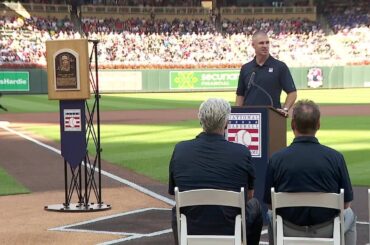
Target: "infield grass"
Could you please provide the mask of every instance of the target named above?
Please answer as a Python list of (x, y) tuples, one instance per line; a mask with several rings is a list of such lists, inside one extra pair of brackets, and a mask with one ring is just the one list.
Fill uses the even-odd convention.
[[(102, 155), (103, 159), (118, 165), (129, 168), (135, 171), (166, 183), (168, 179), (168, 165), (174, 145), (180, 141), (194, 138), (201, 130), (198, 121), (187, 121), (168, 124), (136, 125), (102, 125), (101, 129)], [(340, 151), (344, 154), (352, 181), (353, 185), (365, 185), (370, 186), (370, 169), (368, 161), (370, 157), (370, 116), (346, 117), (322, 117), (322, 124), (318, 136), (320, 142)], [(117, 110), (160, 109), (198, 108), (201, 102), (210, 97), (221, 97), (227, 99), (233, 104), (235, 99), (235, 92), (194, 92), (192, 93), (151, 93), (103, 94), (100, 103), (102, 111)], [(322, 105), (341, 105), (370, 104), (370, 88), (351, 89), (298, 90), (298, 99), (309, 98)], [(1, 104), (8, 108), (11, 113), (24, 112), (59, 112), (58, 101), (47, 99), (47, 95), (4, 95), (0, 100)], [(4, 171), (0, 169), (0, 195), (20, 193), (26, 193), (29, 191), (21, 186)], [(30, 125), (28, 129), (33, 132), (59, 142), (59, 126), (40, 126)], [(288, 145), (293, 137), (292, 133), (288, 129)], [(0, 114), (5, 112), (0, 110)]]
[[(158, 109), (196, 108), (198, 108), (201, 102), (208, 98), (215, 97), (222, 97), (234, 104), (235, 98), (235, 92), (195, 92), (191, 93), (139, 93), (117, 94), (103, 94), (100, 103), (101, 111), (122, 110)], [(311, 90), (298, 90), (298, 99), (307, 98), (313, 100), (321, 105), (333, 105), (370, 104), (370, 88), (359, 88), (355, 89), (333, 89)], [(55, 112), (59, 111), (59, 102), (54, 100), (48, 100), (47, 95), (3, 95), (0, 102), (4, 106), (8, 108), (9, 112)], [(282, 101), (284, 100), (285, 95), (283, 92)], [(4, 112), (0, 109), (0, 114)], [(92, 100), (88, 101), (91, 105)]]
[(30, 191), (18, 182), (12, 177), (2, 168), (0, 166), (0, 196), (5, 195), (20, 194), (29, 193)]
[[(130, 169), (158, 180), (164, 183), (168, 182), (168, 166), (174, 145), (180, 141), (194, 138), (201, 130), (198, 121), (187, 121), (168, 124), (136, 125), (101, 125), (102, 158), (110, 162)], [(327, 145), (343, 153), (347, 164), (353, 185), (370, 185), (370, 169), (368, 161), (370, 158), (370, 133), (369, 129), (370, 121), (370, 116), (361, 116), (351, 117), (339, 116), (337, 117), (324, 117), (321, 121), (321, 128), (318, 133), (320, 143)], [(29, 126), (28, 130), (51, 139), (55, 141), (59, 141), (59, 126)], [(288, 145), (292, 141), (293, 135), (288, 124)]]

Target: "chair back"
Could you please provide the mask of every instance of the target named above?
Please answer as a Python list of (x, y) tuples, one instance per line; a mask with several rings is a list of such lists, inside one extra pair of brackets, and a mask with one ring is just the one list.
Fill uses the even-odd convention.
[[(244, 188), (239, 192), (215, 189), (199, 189), (180, 192), (177, 186), (175, 188), (176, 211), (177, 221), (177, 228), (179, 243), (181, 245), (186, 245), (195, 244), (202, 245), (211, 244), (215, 245), (232, 244), (241, 244), (241, 239), (244, 245), (246, 245), (245, 202), (245, 197)], [(210, 235), (187, 235), (187, 227), (186, 216), (180, 213), (180, 207), (197, 206), (201, 205), (215, 205), (222, 206), (237, 207), (241, 209), (241, 214), (236, 217), (234, 236), (218, 235), (220, 236)]]
[[(271, 189), (272, 213), (273, 219), (274, 245), (281, 244), (288, 244), (289, 242), (284, 243), (283, 229), (282, 224), (282, 218), (276, 214), (276, 209), (290, 207), (313, 207), (330, 208), (339, 210), (338, 224), (334, 224), (333, 239), (319, 238), (310, 238), (305, 241), (305, 239), (295, 238), (286, 238), (287, 241), (294, 241), (290, 244), (337, 244), (338, 240), (343, 245), (344, 243), (344, 228), (343, 230), (344, 218), (343, 214), (344, 208), (344, 191), (342, 188), (339, 193), (306, 192), (275, 192), (274, 186)], [(298, 241), (299, 239), (299, 243), (295, 243)]]

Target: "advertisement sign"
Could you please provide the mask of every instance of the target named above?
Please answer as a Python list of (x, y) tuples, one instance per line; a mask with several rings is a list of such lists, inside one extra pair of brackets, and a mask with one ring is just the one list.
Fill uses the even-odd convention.
[(28, 91), (30, 90), (29, 81), (29, 72), (6, 71), (1, 71), (0, 74), (0, 91)]
[(170, 89), (179, 89), (183, 90), (190, 89), (188, 90), (207, 89), (235, 89), (237, 86), (239, 74), (239, 70), (217, 70), (213, 71), (170, 71)]
[(99, 72), (99, 88), (100, 92), (113, 92), (134, 91), (141, 91), (143, 86), (142, 85), (143, 80), (141, 71), (111, 71), (103, 70)]
[(323, 72), (321, 68), (315, 67), (314, 68), (310, 68), (307, 73), (307, 86), (310, 88), (318, 88), (323, 86)]

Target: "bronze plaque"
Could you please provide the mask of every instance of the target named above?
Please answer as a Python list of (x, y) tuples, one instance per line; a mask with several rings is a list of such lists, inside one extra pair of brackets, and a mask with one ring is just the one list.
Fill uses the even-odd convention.
[(78, 90), (80, 89), (79, 80), (77, 74), (77, 67), (78, 59), (73, 53), (67, 52), (62, 52), (55, 56), (55, 82), (56, 90)]

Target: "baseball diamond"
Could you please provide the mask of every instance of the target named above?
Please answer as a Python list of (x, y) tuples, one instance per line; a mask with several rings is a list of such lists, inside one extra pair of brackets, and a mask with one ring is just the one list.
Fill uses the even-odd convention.
[[(57, 244), (149, 244), (172, 244), (173, 240), (170, 222), (170, 209), (174, 203), (173, 198), (167, 194), (167, 186), (149, 178), (116, 166), (106, 161), (102, 162), (103, 176), (102, 180), (103, 192), (103, 201), (112, 205), (112, 210), (103, 212), (83, 213), (69, 213), (47, 212), (43, 210), (43, 206), (50, 204), (62, 202), (64, 193), (63, 166), (63, 160), (58, 152), (59, 147), (56, 143), (36, 135), (32, 135), (24, 130), (25, 124), (36, 123), (59, 124), (58, 113), (50, 113), (18, 114), (2, 113), (1, 117), (0, 132), (0, 150), (1, 167), (31, 191), (31, 194), (26, 194), (0, 197), (3, 217), (0, 221), (1, 229), (0, 243), (19, 244), (29, 243), (36, 244), (52, 243)], [(121, 112), (102, 112), (101, 119), (103, 123), (122, 123), (129, 122), (138, 124), (196, 119), (197, 109), (179, 109), (175, 110), (130, 111)], [(358, 216), (358, 244), (365, 244), (368, 240), (366, 197), (367, 187), (354, 187), (355, 197), (353, 208)], [(322, 115), (370, 115), (370, 108), (366, 105), (355, 105), (351, 106), (321, 106)], [(264, 227), (261, 237), (261, 244), (267, 244), (267, 231)], [(3, 122), (8, 120), (9, 124)]]

